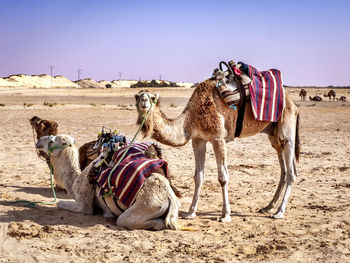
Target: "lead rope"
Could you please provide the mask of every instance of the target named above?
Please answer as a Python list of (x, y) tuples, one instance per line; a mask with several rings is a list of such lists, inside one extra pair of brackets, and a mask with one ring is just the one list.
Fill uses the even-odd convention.
[[(122, 161), (125, 156), (134, 142), (138, 134), (141, 130), (152, 108), (157, 102), (157, 100), (156, 98), (153, 102), (152, 100), (148, 94), (149, 93), (146, 93), (151, 103), (151, 105), (146, 114), (144, 116), (143, 114), (143, 119), (140, 125), (131, 142), (126, 150), (118, 161), (113, 167), (113, 168), (110, 172), (108, 178), (108, 185), (109, 191), (102, 196), (106, 197), (111, 196), (113, 192), (112, 191), (110, 180), (112, 175), (115, 170), (119, 165)], [(141, 97), (141, 95), (135, 106), (136, 106), (138, 113), (140, 113), (139, 106), (139, 101)]]
[[(37, 206), (37, 204), (43, 204), (52, 205), (57, 203), (58, 201), (56, 197), (56, 196), (53, 184), (53, 168), (51, 164), (52, 163), (49, 163), (50, 173), (50, 182), (51, 188), (54, 198), (55, 199), (51, 202), (32, 201), (26, 200), (21, 200), (11, 201), (8, 203), (25, 203), (24, 207), (36, 208)], [(52, 150), (56, 149), (63, 148), (62, 146), (56, 146), (49, 149), (48, 152), (49, 156), (51, 154)], [(39, 158), (41, 159), (39, 155), (38, 153)], [(65, 147), (69, 146), (71, 145), (68, 145)]]
[(51, 163), (50, 165), (50, 178), (51, 188), (53, 193), (54, 199), (54, 201), (50, 202), (31, 201), (27, 200), (21, 200), (11, 201), (8, 203), (17, 203), (21, 202), (22, 203), (27, 203), (23, 206), (33, 208), (37, 207), (37, 204), (43, 204), (52, 205), (57, 203), (58, 202), (56, 196), (53, 184), (53, 169)]

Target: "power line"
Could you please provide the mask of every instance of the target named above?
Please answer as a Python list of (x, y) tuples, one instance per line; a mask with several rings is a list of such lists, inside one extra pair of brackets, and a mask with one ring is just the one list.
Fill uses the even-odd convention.
[(77, 71), (78, 75), (78, 82), (80, 80), (80, 76), (82, 72), (82, 69), (78, 69)]
[(50, 85), (52, 89), (52, 84), (53, 70), (55, 67), (54, 65), (50, 65), (48, 66), (50, 69), (50, 76), (51, 74)]

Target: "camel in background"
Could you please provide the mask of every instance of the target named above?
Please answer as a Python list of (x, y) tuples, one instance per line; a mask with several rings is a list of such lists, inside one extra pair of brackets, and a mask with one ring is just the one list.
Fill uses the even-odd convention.
[(344, 96), (342, 96), (338, 99), (337, 97), (337, 101), (346, 102), (346, 97)]
[[(204, 179), (204, 169), (207, 141), (213, 145), (218, 169), (218, 180), (222, 188), (223, 202), (222, 214), (219, 220), (223, 222), (231, 222), (231, 211), (228, 197), (228, 186), (227, 151), (226, 144), (234, 139), (237, 116), (237, 111), (231, 109), (225, 104), (216, 87), (216, 81), (209, 79), (199, 84), (194, 91), (183, 112), (176, 119), (169, 119), (161, 110), (158, 95), (148, 91), (141, 91), (135, 95), (138, 118), (137, 123), (140, 124), (144, 116), (149, 113), (142, 130), (143, 136), (148, 136), (164, 144), (176, 147), (183, 146), (191, 139), (195, 158), (195, 187), (193, 199), (188, 213), (183, 217), (195, 217), (198, 206), (200, 192)], [(272, 147), (276, 150), (281, 168), (280, 182), (273, 198), (267, 206), (259, 210), (259, 212), (268, 212), (274, 207), (281, 193), (282, 189), (286, 186), (283, 200), (273, 218), (283, 218), (289, 196), (292, 188), (292, 184), (297, 178), (296, 162), (299, 157), (300, 148), (299, 139), (299, 117), (298, 108), (286, 92), (285, 101), (285, 108), (280, 119), (277, 123), (254, 120), (251, 104), (246, 102), (245, 114), (242, 131), (240, 137), (248, 137), (262, 132), (268, 134)], [(152, 104), (157, 101), (153, 108)]]
[(300, 99), (301, 97), (301, 101), (306, 101), (307, 91), (305, 89), (301, 89), (301, 91), (299, 93)]
[(314, 96), (314, 97), (309, 96), (309, 100), (312, 101), (323, 101), (322, 98), (323, 97), (318, 96)]
[(334, 98), (332, 99), (334, 102), (336, 95), (336, 93), (332, 88), (328, 93), (324, 94), (324, 97), (328, 97), (330, 102), (331, 98)]
[[(96, 187), (89, 182), (89, 174), (91, 169), (106, 157), (106, 152), (104, 151), (99, 155), (95, 161), (91, 163), (81, 172), (79, 166), (78, 149), (75, 147), (73, 138), (67, 135), (60, 135), (56, 136), (45, 136), (40, 138), (36, 145), (37, 149), (48, 154), (50, 151), (50, 159), (54, 169), (55, 173), (66, 190), (76, 201), (59, 201), (57, 207), (74, 212), (92, 215), (95, 204), (104, 211), (104, 216), (114, 216), (109, 208), (111, 196), (102, 199)], [(136, 195), (134, 203), (117, 217), (117, 225), (121, 227), (125, 227), (129, 229), (146, 229), (159, 230), (167, 228), (178, 230), (182, 228), (178, 226), (178, 211), (180, 204), (175, 195), (166, 177), (155, 172), (146, 178), (143, 186)]]

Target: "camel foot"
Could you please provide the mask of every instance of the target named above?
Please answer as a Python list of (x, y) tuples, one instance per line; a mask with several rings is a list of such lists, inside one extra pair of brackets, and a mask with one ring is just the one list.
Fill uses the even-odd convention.
[(284, 213), (282, 212), (278, 212), (273, 215), (271, 215), (271, 218), (276, 219), (282, 219), (284, 217)]
[(226, 215), (219, 218), (218, 221), (220, 222), (227, 223), (231, 222), (231, 216), (228, 214), (226, 214)]
[(265, 213), (269, 212), (272, 208), (269, 208), (268, 206), (263, 208), (262, 208), (257, 211), (260, 213)]
[(180, 212), (180, 217), (184, 219), (194, 219), (196, 217), (196, 213), (194, 212), (190, 213), (192, 212)]

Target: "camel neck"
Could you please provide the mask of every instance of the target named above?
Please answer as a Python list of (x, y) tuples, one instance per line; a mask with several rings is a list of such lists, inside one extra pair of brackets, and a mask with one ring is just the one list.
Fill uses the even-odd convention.
[(186, 127), (186, 123), (188, 116), (186, 108), (177, 118), (173, 119), (168, 119), (165, 115), (159, 108), (155, 108), (152, 116), (153, 128), (152, 138), (164, 144), (176, 147), (185, 145), (190, 139), (190, 134)]

